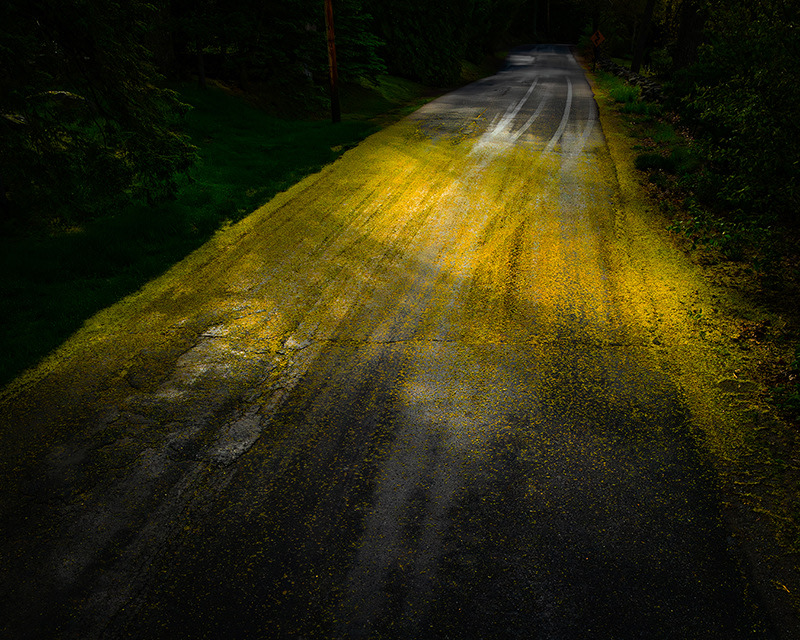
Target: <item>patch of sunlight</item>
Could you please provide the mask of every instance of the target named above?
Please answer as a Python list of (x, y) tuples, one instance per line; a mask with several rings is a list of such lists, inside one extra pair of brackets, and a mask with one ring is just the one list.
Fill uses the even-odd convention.
[[(485, 145), (475, 136), (458, 144), (422, 135), (416, 122), (405, 121), (372, 136), (314, 176), (310, 176), (240, 222), (218, 233), (210, 242), (131, 297), (98, 314), (37, 370), (14, 383), (20, 388), (35, 379), (48, 379), (44, 393), (76, 384), (105, 386), (107, 393), (122, 398), (131, 393), (129, 371), (140, 371), (138, 383), (180, 401), (183, 389), (213, 383), (232, 390), (255, 378), (285, 390), (293, 387), (326, 343), (350, 341), (420, 344), (409, 370), (408, 402), (427, 411), (428, 420), (450, 425), (454, 444), (476, 448), (506, 423), (503, 414), (511, 398), (531, 396), (479, 352), (484, 345), (512, 345), (544, 357), (551, 345), (574, 333), (579, 341), (601, 344), (612, 342), (621, 322), (609, 277), (607, 237), (616, 223), (609, 199), (615, 178), (601, 150), (577, 161), (534, 145)], [(432, 377), (422, 369), (432, 345), (455, 343), (469, 347), (453, 371), (447, 353), (441, 352), (443, 374)], [(519, 102), (494, 127), (495, 137), (505, 136)], [(457, 414), (468, 401), (481, 413), (468, 421)], [(438, 384), (439, 399), (423, 400)], [(484, 389), (484, 399), (470, 393), (475, 387)], [(291, 336), (300, 344), (313, 346), (293, 348)]]

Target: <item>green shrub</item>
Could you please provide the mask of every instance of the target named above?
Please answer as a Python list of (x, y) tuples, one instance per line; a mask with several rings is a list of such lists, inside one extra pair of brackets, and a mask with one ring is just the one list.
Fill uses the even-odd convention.
[(613, 83), (609, 86), (609, 94), (616, 102), (625, 104), (639, 102), (641, 92), (640, 88), (626, 83), (623, 80), (617, 79), (617, 82)]
[(144, 44), (150, 34), (147, 26), (156, 12), (153, 6), (139, 0), (122, 3), (89, 3), (78, 0), (34, 3), (10, 0), (0, 4), (0, 68), (3, 72), (0, 99), (0, 175), (10, 204), (0, 209), (0, 220), (13, 214), (19, 224), (69, 227), (123, 206), (133, 197), (154, 201), (174, 197), (178, 186), (178, 175), (188, 170), (195, 159), (194, 148), (180, 129), (187, 106), (163, 86)]
[(661, 112), (661, 108), (658, 104), (652, 103), (637, 99), (638, 100), (626, 102), (622, 107), (622, 111), (625, 113), (630, 113), (652, 117), (658, 116)]
[(635, 166), (638, 170), (647, 171), (663, 171), (672, 174), (676, 173), (677, 168), (677, 164), (671, 156), (665, 156), (659, 153), (645, 153), (636, 157), (635, 162)]
[(671, 161), (675, 166), (675, 173), (682, 175), (698, 172), (702, 165), (702, 161), (696, 149), (692, 147), (679, 146), (672, 149), (670, 156)]
[(635, 166), (638, 170), (647, 171), (662, 171), (674, 175), (679, 175), (684, 176), (695, 172), (699, 170), (701, 166), (701, 160), (696, 151), (689, 147), (680, 146), (672, 149), (668, 154), (651, 152), (640, 154), (634, 161)]
[(773, 397), (776, 407), (789, 418), (795, 422), (800, 422), (800, 389), (796, 386), (782, 386), (775, 387)]
[(325, 121), (289, 121), (277, 119), (218, 89), (197, 90), (194, 85), (180, 87), (180, 98), (194, 107), (187, 117), (187, 128), (199, 151), (200, 160), (193, 170), (191, 179), (183, 178), (176, 199), (152, 204), (139, 199), (71, 229), (47, 236), (0, 237), (0, 313), (4, 319), (0, 334), (0, 386), (73, 333), (88, 316), (141, 286), (207, 240), (222, 224), (242, 218), (276, 194), (331, 161), (375, 129), (365, 118), (333, 125)]

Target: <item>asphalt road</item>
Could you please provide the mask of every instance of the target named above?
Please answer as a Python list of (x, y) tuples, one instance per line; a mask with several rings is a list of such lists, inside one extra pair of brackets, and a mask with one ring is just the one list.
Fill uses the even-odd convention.
[(10, 637), (117, 638), (721, 638), (768, 637), (720, 521), (714, 475), (694, 443), (690, 417), (674, 384), (635, 325), (617, 265), (619, 196), (590, 86), (567, 47), (543, 46), (512, 51), (506, 70), (434, 101), (278, 199), (135, 297), (93, 319), (52, 361), (4, 397), (4, 445), (17, 453), (4, 465), (2, 628)]

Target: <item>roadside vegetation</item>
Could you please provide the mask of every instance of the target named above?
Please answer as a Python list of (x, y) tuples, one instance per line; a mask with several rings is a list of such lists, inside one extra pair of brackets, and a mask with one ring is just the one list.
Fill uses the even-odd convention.
[(337, 0), (335, 13), (343, 122), (335, 126), (328, 123), (328, 65), (322, 2), (298, 0), (277, 3), (246, 0), (194, 2), (170, 1), (99, 4), (82, 0), (29, 2), (11, 0), (0, 7), (0, 226), (0, 307), (4, 320), (0, 336), (0, 386), (60, 344), (92, 314), (133, 291), (202, 244), (220, 227), (236, 222), (278, 193), (336, 158), (378, 128), (410, 112), (450, 87), (493, 71), (491, 51), (499, 34), (505, 31), (519, 2), (474, 1), (453, 23), (444, 4), (410, 3), (397, 12), (371, 0)]
[[(643, 100), (641, 88), (599, 71), (595, 78), (635, 140), (635, 163), (674, 240), (692, 257), (707, 279), (758, 311), (750, 314), (726, 309), (725, 337), (713, 348), (731, 363), (731, 377), (721, 382), (750, 420), (749, 459), (732, 478), (752, 513), (768, 521), (783, 550), (800, 554), (800, 317), (796, 302), (800, 296), (800, 125), (795, 113), (800, 97), (796, 68), (800, 44), (800, 3), (788, 0), (431, 0), (334, 0), (344, 119), (339, 125), (328, 124), (328, 68), (324, 14), (319, 0), (129, 0), (121, 4), (81, 0), (8, 0), (0, 5), (0, 132), (0, 387), (59, 345), (89, 317), (142, 286), (208, 240), (219, 229), (236, 222), (308, 174), (333, 161), (378, 128), (405, 115), (446, 88), (490, 72), (494, 51), (527, 42), (580, 42), (590, 57), (589, 36), (601, 30), (606, 54), (664, 86), (662, 102)], [(699, 336), (722, 334), (706, 308), (685, 309)]]
[[(773, 175), (762, 154), (785, 143), (777, 126), (761, 109), (745, 109), (731, 97), (730, 109), (739, 114), (722, 135), (717, 128), (711, 130), (703, 118), (712, 117), (715, 98), (699, 89), (662, 76), (666, 99), (659, 103), (642, 100), (640, 88), (598, 68), (593, 75), (599, 95), (632, 140), (633, 163), (666, 230), (695, 265), (702, 281), (716, 292), (707, 304), (686, 308), (687, 319), (697, 328), (696, 345), (685, 347), (724, 365), (716, 388), (724, 393), (711, 410), (726, 414), (734, 429), (730, 434), (711, 433), (723, 444), (714, 455), (729, 499), (725, 512), (732, 518), (746, 554), (770, 567), (767, 591), (774, 589), (778, 599), (788, 598), (795, 615), (800, 609), (796, 570), (800, 547), (800, 315), (796, 306), (800, 289), (800, 225), (791, 199), (798, 175), (796, 152), (780, 152), (784, 167)], [(700, 75), (699, 68), (715, 64), (708, 49), (687, 73)], [(727, 143), (723, 158), (739, 154), (736, 162), (720, 161), (720, 147)], [(586, 48), (585, 59), (591, 65), (591, 50)], [(751, 135), (761, 136), (750, 141), (738, 139)], [(738, 183), (741, 188), (734, 193), (729, 186)], [(752, 141), (759, 150), (746, 150)]]
[[(636, 167), (646, 174), (651, 189), (676, 236), (697, 261), (716, 271), (718, 280), (783, 318), (779, 327), (743, 327), (743, 334), (757, 334), (760, 341), (772, 342), (775, 352), (764, 360), (760, 376), (765, 392), (784, 419), (800, 424), (800, 368), (796, 354), (800, 331), (796, 302), (800, 293), (800, 202), (797, 186), (800, 182), (800, 148), (795, 143), (798, 125), (791, 112), (800, 99), (800, 88), (793, 77), (793, 53), (800, 44), (800, 35), (795, 27), (800, 19), (800, 8), (794, 4), (764, 0), (754, 3), (687, 2), (664, 6), (660, 34), (641, 72), (663, 85), (664, 98), (659, 104), (642, 100), (640, 88), (602, 70), (597, 73), (598, 82), (619, 107), (638, 142)], [(702, 27), (691, 52), (678, 51), (681, 32), (687, 30), (683, 10), (691, 5)], [(608, 53), (622, 55), (612, 34)], [(592, 54), (584, 37), (585, 53)], [(631, 65), (630, 55), (623, 64)]]

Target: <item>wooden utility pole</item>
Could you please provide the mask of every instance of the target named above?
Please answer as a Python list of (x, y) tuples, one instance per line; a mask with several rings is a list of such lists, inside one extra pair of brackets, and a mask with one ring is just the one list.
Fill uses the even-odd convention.
[(341, 111), (339, 99), (338, 80), (338, 71), (336, 57), (332, 0), (325, 0), (325, 11), (327, 35), (329, 64), (330, 70), (331, 116), (333, 124), (341, 121)]
[(550, 41), (551, 33), (550, 10), (550, 0), (547, 0), (546, 10), (547, 10), (546, 18), (548, 41)]

